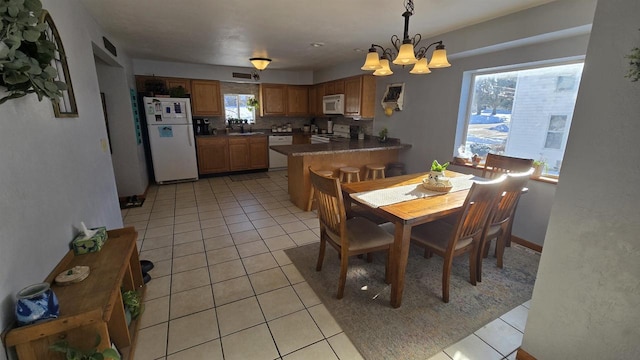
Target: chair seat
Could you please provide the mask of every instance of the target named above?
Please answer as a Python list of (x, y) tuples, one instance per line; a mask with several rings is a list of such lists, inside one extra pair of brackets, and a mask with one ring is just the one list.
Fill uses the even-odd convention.
[[(349, 252), (358, 252), (364, 250), (368, 250), (379, 247), (385, 247), (394, 242), (394, 237), (376, 224), (364, 218), (356, 217), (357, 218), (348, 219), (346, 223), (347, 235), (349, 239)], [(327, 229), (327, 235), (335, 242), (340, 243), (340, 236), (332, 232)]]
[[(436, 221), (433, 222), (417, 226), (412, 229), (411, 236), (412, 240), (434, 249), (436, 252), (445, 253), (454, 227), (446, 221)], [(455, 250), (461, 249), (471, 244), (473, 238), (464, 238), (457, 241)]]

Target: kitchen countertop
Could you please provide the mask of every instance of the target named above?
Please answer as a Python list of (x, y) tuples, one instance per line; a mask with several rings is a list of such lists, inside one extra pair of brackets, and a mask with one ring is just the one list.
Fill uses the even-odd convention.
[(227, 134), (224, 130), (222, 131), (218, 130), (217, 135), (208, 134), (210, 135), (196, 135), (196, 138), (203, 137), (201, 138), (220, 137), (237, 137), (250, 136), (248, 137), (255, 136), (268, 136), (275, 135), (279, 136), (296, 135), (300, 134), (301, 135), (311, 135), (311, 133), (306, 133), (299, 129), (295, 129), (291, 132), (272, 132), (271, 129), (256, 129), (251, 132), (245, 131), (244, 135), (230, 135), (235, 133), (239, 134), (239, 131), (234, 131), (230, 133), (232, 134)]
[(387, 150), (406, 149), (412, 146), (409, 144), (403, 144), (398, 140), (391, 139), (387, 142), (381, 144), (375, 137), (363, 140), (355, 140), (341, 139), (336, 141), (332, 141), (328, 143), (314, 144), (278, 145), (270, 146), (270, 149), (282, 154), (290, 156), (323, 155), (339, 153), (356, 152), (366, 151)]

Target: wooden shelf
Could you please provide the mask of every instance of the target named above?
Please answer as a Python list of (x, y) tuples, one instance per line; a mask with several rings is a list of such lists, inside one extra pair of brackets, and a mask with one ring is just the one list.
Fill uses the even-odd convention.
[[(51, 284), (51, 288), (58, 298), (60, 306), (59, 318), (36, 324), (15, 328), (7, 332), (4, 343), (10, 347), (15, 346), (19, 359), (64, 359), (63, 354), (49, 351), (49, 345), (61, 340), (67, 340), (71, 346), (84, 349), (90, 348), (95, 344), (96, 336), (101, 338), (99, 349), (110, 347), (114, 343), (125, 359), (133, 359), (133, 353), (139, 321), (134, 321), (127, 327), (121, 293), (121, 288), (125, 290), (138, 290), (144, 296), (145, 289), (136, 245), (137, 233), (133, 227), (108, 231), (108, 239), (99, 252), (75, 256), (73, 251), (69, 251), (45, 280)], [(90, 266), (90, 276), (82, 282), (65, 286), (56, 285), (52, 280), (61, 272), (79, 265)]]

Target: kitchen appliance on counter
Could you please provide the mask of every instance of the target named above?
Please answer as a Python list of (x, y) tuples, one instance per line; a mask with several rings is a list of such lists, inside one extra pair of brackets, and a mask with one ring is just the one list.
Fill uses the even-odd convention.
[(334, 115), (332, 114), (340, 115), (344, 115), (344, 109), (345, 103), (344, 99), (345, 95), (343, 94), (338, 94), (332, 95), (323, 96), (323, 114), (328, 115)]
[(198, 172), (195, 146), (194, 129), (192, 123), (190, 98), (166, 98), (144, 97), (144, 102), (155, 181), (159, 184), (173, 182), (198, 180)]
[(331, 141), (348, 141), (350, 138), (350, 125), (345, 125), (337, 124), (333, 126), (333, 134), (315, 134), (311, 135), (311, 144), (325, 143), (329, 143)]
[[(269, 152), (269, 168), (270, 170), (286, 168), (288, 165), (287, 156), (270, 149)], [(269, 146), (278, 145), (292, 145), (293, 141), (293, 135), (269, 135)]]

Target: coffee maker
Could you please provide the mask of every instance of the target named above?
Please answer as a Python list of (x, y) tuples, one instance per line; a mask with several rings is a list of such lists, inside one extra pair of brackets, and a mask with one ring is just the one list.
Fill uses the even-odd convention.
[(207, 118), (203, 119), (202, 128), (202, 134), (205, 135), (209, 135), (210, 133), (209, 126), (210, 122), (209, 119), (205, 119)]

